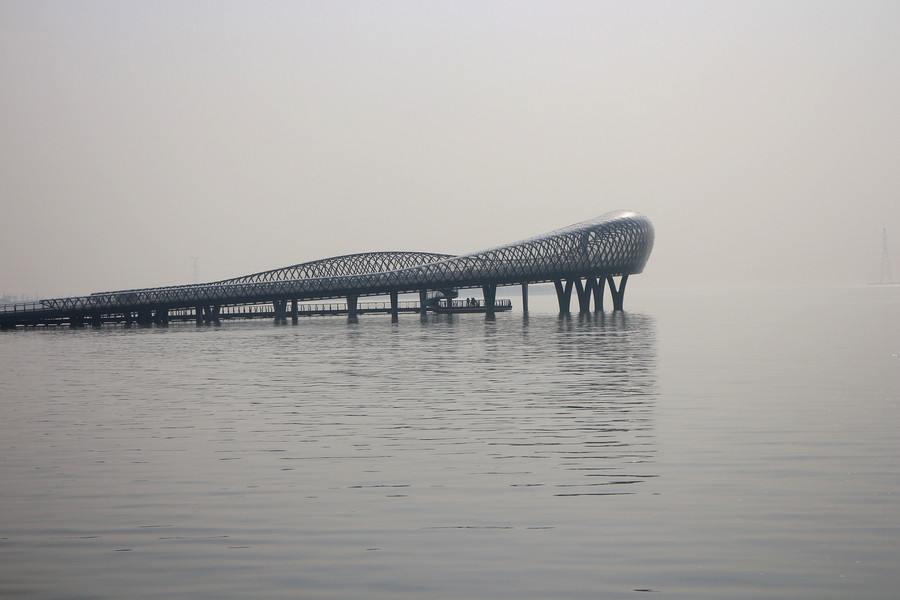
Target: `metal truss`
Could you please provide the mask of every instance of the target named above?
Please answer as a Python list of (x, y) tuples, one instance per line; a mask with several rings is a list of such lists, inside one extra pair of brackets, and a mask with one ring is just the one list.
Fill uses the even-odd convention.
[(237, 284), (336, 277), (375, 273), (381, 273), (403, 269), (430, 263), (453, 257), (452, 255), (422, 252), (368, 252), (328, 258), (220, 281), (213, 284)]
[(386, 251), (350, 254), (313, 261), (214, 282), (173, 286), (162, 288), (141, 288), (92, 293), (91, 297), (111, 296), (168, 290), (187, 290), (203, 287), (226, 285), (334, 277), (383, 272), (416, 266), (452, 257), (454, 255), (423, 252)]
[(642, 272), (653, 247), (654, 229), (649, 219), (635, 212), (615, 211), (587, 221), (514, 243), (463, 256), (413, 252), (379, 252), (345, 255), (211, 283), (97, 293), (90, 296), (41, 300), (43, 308), (87, 314), (292, 300), (308, 300), (379, 295), (438, 290), (535, 283), (586, 278), (609, 278)]

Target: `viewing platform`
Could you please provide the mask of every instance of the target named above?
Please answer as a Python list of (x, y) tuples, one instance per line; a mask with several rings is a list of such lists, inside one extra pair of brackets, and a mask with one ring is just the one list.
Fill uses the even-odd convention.
[[(270, 318), (279, 323), (298, 320), (300, 316), (345, 314), (351, 319), (366, 313), (389, 313), (394, 321), (401, 312), (485, 313), (488, 317), (499, 311), (512, 310), (509, 300), (496, 300), (498, 286), (522, 286), (522, 311), (528, 311), (528, 284), (554, 283), (561, 313), (568, 312), (573, 290), (581, 312), (602, 311), (605, 290), (608, 286), (614, 310), (622, 310), (627, 277), (642, 272), (652, 250), (655, 233), (648, 218), (632, 211), (614, 211), (598, 217), (511, 244), (464, 255), (406, 251), (368, 252), (332, 257), (215, 282), (98, 292), (83, 296), (44, 299), (40, 301), (0, 306), (0, 330), (24, 326), (70, 325), (99, 327), (107, 323), (150, 325), (192, 320), (199, 324), (244, 318)], [(456, 300), (461, 290), (480, 289), (481, 299)], [(400, 294), (418, 294), (419, 302), (399, 302)], [(389, 296), (389, 302), (360, 302), (360, 298)], [(316, 304), (312, 302), (345, 298), (345, 303)]]
[[(197, 312), (197, 308), (172, 309), (167, 316), (167, 322), (220, 323), (224, 321), (247, 319), (278, 319), (285, 322), (289, 319), (295, 322), (301, 317), (350, 315), (347, 302), (329, 303), (298, 303), (296, 314), (289, 310), (279, 317), (276, 304), (270, 303), (223, 306), (217, 311)], [(122, 313), (103, 314), (99, 320), (92, 318), (85, 319), (46, 310), (40, 303), (28, 302), (11, 304), (0, 304), (0, 318), (15, 319), (17, 315), (27, 318), (27, 325), (32, 327), (79, 326), (96, 326), (108, 324), (117, 324), (126, 326), (162, 324), (151, 315), (149, 319), (141, 321), (138, 315)], [(488, 309), (482, 300), (473, 299), (469, 300), (446, 300), (426, 302), (426, 312), (439, 313), (486, 313)], [(357, 304), (356, 315), (373, 314), (391, 314), (392, 308), (390, 301), (375, 302), (361, 302)], [(421, 313), (421, 303), (417, 301), (399, 301), (395, 310), (399, 313)], [(512, 300), (500, 299), (495, 301), (493, 311), (498, 312), (512, 311)]]

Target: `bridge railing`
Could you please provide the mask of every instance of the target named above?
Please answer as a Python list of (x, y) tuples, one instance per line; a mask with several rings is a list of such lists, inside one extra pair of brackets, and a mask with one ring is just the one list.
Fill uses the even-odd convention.
[(19, 303), (14, 303), (0, 304), (0, 314), (12, 314), (22, 312), (32, 312), (46, 308), (40, 302), (21, 302)]
[[(485, 301), (475, 298), (471, 298), (469, 299), (460, 299), (452, 300), (452, 308), (456, 309), (473, 308), (485, 308)], [(495, 299), (494, 303), (494, 307), (500, 309), (511, 308), (512, 304), (512, 301), (508, 299)], [(442, 301), (436, 304), (439, 307), (447, 307), (447, 301)]]
[[(269, 315), (275, 312), (275, 306), (271, 303), (258, 303), (254, 304), (241, 304), (221, 306), (218, 313), (220, 317), (248, 315)], [(298, 303), (298, 314), (348, 312), (348, 307), (346, 303), (334, 302), (336, 303)], [(360, 302), (357, 306), (357, 312), (363, 312), (376, 310), (386, 312), (392, 308), (390, 302)], [(178, 308), (169, 311), (169, 317), (185, 317), (195, 315), (195, 308)], [(402, 311), (412, 311), (419, 310), (420, 306), (418, 301), (400, 301), (397, 308)], [(290, 304), (285, 309), (286, 315), (291, 313)]]
[[(218, 316), (222, 318), (261, 315), (271, 316), (275, 311), (275, 306), (271, 303), (224, 305), (219, 308)], [(343, 313), (348, 311), (348, 305), (342, 301), (331, 303), (298, 303), (298, 315), (315, 314)], [(391, 303), (387, 300), (376, 302), (359, 302), (357, 306), (357, 312), (362, 313), (369, 311), (387, 312), (391, 310)], [(452, 301), (452, 308), (456, 309), (471, 308), (484, 308), (484, 300), (474, 299), (461, 299)], [(180, 308), (169, 310), (169, 318), (184, 318), (196, 316), (195, 308)], [(420, 310), (420, 301), (400, 301), (397, 305), (398, 310), (407, 312)], [(496, 299), (494, 306), (499, 309), (510, 309), (512, 304), (510, 299)], [(291, 309), (289, 304), (285, 309), (285, 315), (291, 315)], [(446, 308), (448, 303), (444, 301), (438, 306)]]
[[(342, 303), (332, 304), (300, 304), (298, 308), (299, 311), (307, 310), (309, 312), (316, 312), (324, 310), (347, 310), (347, 303)], [(359, 302), (357, 306), (357, 310), (363, 312), (367, 310), (391, 310), (391, 303), (383, 301), (381, 302)], [(399, 310), (418, 310), (420, 305), (418, 301), (399, 301), (397, 305)]]

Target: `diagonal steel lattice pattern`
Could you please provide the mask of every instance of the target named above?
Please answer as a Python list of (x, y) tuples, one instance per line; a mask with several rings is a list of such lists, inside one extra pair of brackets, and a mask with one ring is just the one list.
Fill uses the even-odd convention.
[(310, 300), (351, 296), (366, 296), (434, 290), (546, 282), (585, 277), (604, 277), (641, 273), (653, 247), (654, 229), (648, 218), (635, 212), (615, 211), (596, 218), (511, 244), (461, 256), (414, 252), (363, 253), (325, 259), (212, 283), (106, 292), (79, 297), (42, 300), (41, 304), (48, 309), (87, 312), (236, 304), (292, 299)]
[(369, 252), (328, 258), (216, 282), (212, 284), (236, 284), (335, 277), (386, 272), (409, 268), (454, 257), (452, 255), (421, 252)]
[(388, 251), (351, 254), (328, 258), (214, 282), (173, 286), (162, 288), (143, 288), (93, 293), (91, 296), (133, 294), (161, 290), (185, 290), (199, 287), (307, 279), (386, 272), (425, 264), (453, 257), (455, 255), (421, 252), (408, 252)]

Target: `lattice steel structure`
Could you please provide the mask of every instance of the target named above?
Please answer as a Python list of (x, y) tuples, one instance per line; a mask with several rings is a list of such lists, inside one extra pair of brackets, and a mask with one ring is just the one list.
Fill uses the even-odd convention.
[[(481, 287), (489, 309), (493, 304), (497, 286), (523, 284), (523, 301), (526, 284), (555, 282), (561, 310), (567, 310), (573, 284), (577, 291), (582, 310), (586, 310), (593, 293), (596, 307), (601, 307), (604, 282), (609, 282), (616, 310), (621, 309), (625, 283), (629, 275), (642, 272), (652, 250), (655, 232), (649, 219), (635, 212), (615, 211), (594, 219), (511, 244), (461, 256), (416, 252), (379, 252), (345, 255), (210, 283), (96, 293), (89, 296), (41, 300), (40, 309), (76, 315), (126, 314), (153, 311), (164, 314), (170, 309), (195, 308), (199, 315), (202, 308), (241, 304), (272, 302), (284, 312), (285, 302), (346, 297), (352, 315), (358, 297), (390, 294), (394, 304), (398, 293), (419, 292), (423, 307), (428, 290), (452, 290)], [(622, 276), (617, 290), (614, 276)]]
[(453, 255), (422, 252), (368, 252), (328, 258), (220, 281), (213, 284), (236, 284), (323, 278), (386, 272), (409, 268), (454, 257)]
[(271, 282), (346, 276), (391, 271), (429, 263), (453, 257), (453, 255), (423, 252), (409, 252), (387, 251), (350, 254), (313, 261), (214, 282), (195, 284), (188, 284), (163, 288), (142, 288), (92, 293), (92, 297), (142, 293), (163, 290), (188, 290), (199, 287)]

